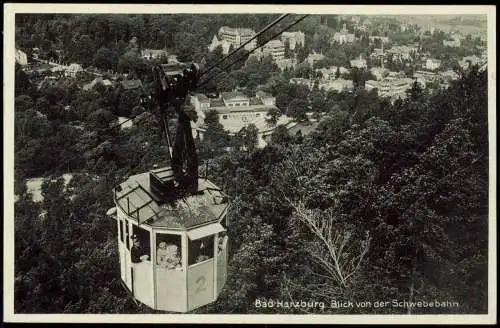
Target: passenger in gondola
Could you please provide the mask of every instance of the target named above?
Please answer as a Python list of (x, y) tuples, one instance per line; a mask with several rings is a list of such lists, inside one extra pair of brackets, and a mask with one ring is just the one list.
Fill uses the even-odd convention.
[(177, 245), (173, 244), (167, 245), (167, 242), (161, 242), (157, 251), (157, 266), (170, 269), (176, 269), (181, 268), (181, 260), (179, 254)]
[(147, 250), (142, 246), (140, 241), (137, 237), (137, 235), (133, 235), (132, 237), (133, 245), (131, 249), (131, 258), (133, 263), (138, 263), (149, 260), (149, 256), (147, 254)]
[(196, 259), (196, 263), (198, 263), (209, 259), (210, 257), (206, 254), (207, 250), (207, 248), (204, 241), (201, 241), (200, 245), (199, 254)]

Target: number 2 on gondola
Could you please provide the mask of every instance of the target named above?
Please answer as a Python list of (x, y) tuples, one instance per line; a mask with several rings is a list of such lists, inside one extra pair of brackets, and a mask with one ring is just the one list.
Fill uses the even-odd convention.
[(206, 278), (204, 276), (200, 276), (196, 281), (196, 288), (195, 293), (199, 293), (205, 290), (206, 290), (205, 281), (206, 283)]

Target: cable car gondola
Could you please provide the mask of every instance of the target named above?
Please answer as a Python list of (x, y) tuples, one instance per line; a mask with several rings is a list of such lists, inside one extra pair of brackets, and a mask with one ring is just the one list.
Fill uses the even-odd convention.
[[(181, 107), (188, 92), (196, 86), (200, 68), (194, 63), (182, 69), (182, 73), (166, 74), (161, 66), (156, 66), (152, 69), (156, 79), (155, 101), (160, 109), (161, 118), (169, 146), (170, 166), (154, 169), (131, 176), (113, 189), (116, 210), (110, 212), (117, 222), (120, 271), (121, 280), (136, 300), (154, 309), (175, 312), (186, 312), (215, 301), (226, 281), (227, 269), (227, 252), (228, 238), (226, 234), (228, 201), (221, 189), (209, 180), (198, 176), (198, 161), (190, 124), (190, 119)], [(168, 113), (173, 107), (178, 117), (174, 145), (170, 145), (166, 121)]]

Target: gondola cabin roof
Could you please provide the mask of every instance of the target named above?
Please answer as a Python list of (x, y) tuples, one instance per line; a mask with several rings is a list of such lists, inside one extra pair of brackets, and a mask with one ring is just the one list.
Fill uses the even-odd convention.
[(130, 176), (126, 181), (114, 188), (116, 206), (129, 216), (140, 224), (144, 224), (153, 227), (181, 230), (188, 230), (192, 228), (214, 222), (218, 222), (225, 212), (228, 205), (226, 197), (218, 187), (210, 181), (206, 179), (198, 179), (198, 193), (187, 195), (171, 201), (166, 202), (159, 198), (157, 194), (151, 189), (150, 182), (150, 174), (161, 177), (171, 171), (168, 167)]

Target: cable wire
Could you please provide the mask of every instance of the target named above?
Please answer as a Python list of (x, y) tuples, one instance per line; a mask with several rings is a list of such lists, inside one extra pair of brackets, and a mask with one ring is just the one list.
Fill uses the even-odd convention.
[[(294, 26), (300, 22), (304, 19), (310, 15), (306, 14), (285, 28), (268, 39), (259, 46), (253, 49), (249, 52), (249, 55), (258, 49), (262, 46), (266, 44), (270, 41), (278, 36), (290, 28)], [(241, 57), (233, 61), (228, 65), (221, 69), (222, 71), (210, 77), (206, 80), (198, 85), (197, 84), (197, 88), (199, 88), (205, 85), (211, 80), (216, 77), (217, 77), (223, 73), (227, 69), (232, 66), (237, 62), (246, 57)]]

